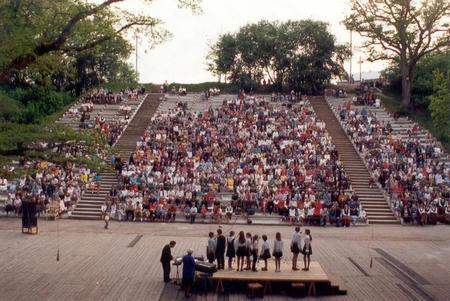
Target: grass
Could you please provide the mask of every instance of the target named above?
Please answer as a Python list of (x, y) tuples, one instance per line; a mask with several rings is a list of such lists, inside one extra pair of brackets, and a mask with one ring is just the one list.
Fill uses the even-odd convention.
[(441, 142), (443, 146), (448, 154), (450, 151), (450, 140), (446, 139), (442, 139), (442, 136), (433, 125), (430, 114), (429, 114), (428, 110), (422, 109), (417, 109), (413, 110), (409, 109), (405, 109), (402, 105), (401, 100), (401, 96), (396, 94), (388, 93), (385, 91), (381, 96), (382, 102), (385, 108), (389, 111), (393, 113), (397, 113), (401, 116), (404, 116), (416, 122), (422, 127), (426, 129), (435, 137)]

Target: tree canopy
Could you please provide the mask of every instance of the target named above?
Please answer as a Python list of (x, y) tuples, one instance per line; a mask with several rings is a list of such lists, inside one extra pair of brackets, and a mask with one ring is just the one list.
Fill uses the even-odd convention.
[(450, 2), (446, 0), (351, 0), (351, 13), (346, 18), (344, 23), (348, 29), (358, 32), (365, 40), (363, 45), (368, 51), (370, 60), (398, 60), (402, 78), (402, 102), (405, 107), (410, 106), (411, 96), (411, 84), (414, 79), (417, 63), (426, 55), (440, 49), (450, 46)]
[(326, 23), (312, 20), (297, 21), (277, 22), (262, 21), (244, 26), (235, 33), (228, 33), (220, 36), (217, 42), (211, 46), (208, 56), (208, 69), (215, 74), (223, 76), (227, 79), (245, 89), (254, 89), (263, 82), (265, 82), (278, 90), (289, 89), (311, 93), (321, 91), (332, 77), (344, 76), (343, 62), (350, 54), (347, 45), (337, 45), (334, 36), (328, 31)]
[(444, 140), (449, 138), (450, 120), (450, 91), (449, 87), (450, 83), (450, 77), (438, 70), (433, 71), (433, 90), (434, 92), (432, 96), (430, 96), (430, 103), (429, 108), (432, 119), (433, 124), (440, 134)]
[[(439, 51), (431, 53), (425, 56), (417, 63), (415, 76), (412, 81), (411, 100), (412, 107), (415, 109), (427, 109), (429, 104), (429, 96), (433, 94), (433, 71), (438, 70), (444, 74), (450, 74), (450, 50), (446, 51)], [(395, 61), (383, 72), (384, 76), (389, 84), (386, 88), (391, 92), (396, 93), (401, 93), (402, 76), (398, 60)]]
[[(121, 9), (114, 5), (121, 3), (130, 2), (132, 0), (105, 0), (95, 3), (77, 0), (62, 0), (58, 1), (44, 0), (5, 0), (0, 3), (0, 39), (6, 43), (0, 43), (0, 83), (16, 83), (20, 81), (32, 81), (36, 79), (32, 75), (39, 72), (39, 77), (48, 73), (52, 75), (69, 71), (73, 65), (73, 59), (77, 60), (76, 66), (87, 64), (92, 66), (93, 60), (86, 59), (94, 53), (108, 55), (111, 51), (115, 54), (109, 57), (112, 62), (129, 54), (130, 46), (124, 37), (130, 30), (138, 31), (145, 36), (152, 46), (166, 40), (170, 35), (161, 25), (162, 21), (145, 13), (134, 13), (125, 9)], [(198, 0), (178, 0), (179, 6), (192, 8), (195, 12), (199, 10)], [(107, 62), (104, 57), (96, 61), (98, 70), (103, 68)], [(152, 0), (141, 0), (150, 4)], [(101, 74), (101, 77), (109, 75)], [(115, 67), (124, 67), (119, 65)]]

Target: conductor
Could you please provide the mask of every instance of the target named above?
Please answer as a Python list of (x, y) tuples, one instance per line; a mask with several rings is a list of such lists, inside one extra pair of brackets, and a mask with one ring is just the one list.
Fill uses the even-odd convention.
[(173, 258), (171, 254), (171, 248), (172, 248), (176, 245), (176, 241), (170, 241), (170, 243), (164, 246), (163, 250), (162, 251), (161, 258), (160, 260), (162, 264), (164, 281), (166, 283), (170, 282), (170, 263)]

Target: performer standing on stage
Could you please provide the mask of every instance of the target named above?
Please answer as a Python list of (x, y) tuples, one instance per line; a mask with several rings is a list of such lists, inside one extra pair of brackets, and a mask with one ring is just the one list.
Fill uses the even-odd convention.
[(264, 268), (262, 268), (262, 271), (267, 271), (267, 260), (271, 257), (270, 253), (270, 249), (269, 244), (267, 240), (267, 235), (263, 234), (265, 235), (262, 235), (263, 242), (261, 252), (260, 258), (264, 260), (264, 264), (265, 264)]
[(217, 261), (217, 266), (218, 270), (224, 269), (224, 262), (226, 243), (226, 239), (224, 235), (222, 234), (222, 230), (218, 228), (217, 232), (216, 245), (215, 254)]
[(215, 259), (216, 245), (217, 243), (215, 237), (214, 239), (214, 234), (213, 232), (209, 232), (209, 237), (207, 247), (207, 258), (209, 263), (213, 263)]
[(257, 273), (256, 264), (258, 260), (259, 248), (259, 239), (258, 235), (254, 235), (253, 237), (252, 244), (252, 271)]
[(252, 237), (251, 233), (247, 232), (246, 235), (246, 244), (245, 242), (246, 250), (246, 266), (245, 270), (251, 270), (251, 263), (250, 258), (251, 254), (252, 242)]
[(300, 227), (296, 226), (293, 234), (290, 247), (293, 254), (292, 261), (292, 270), (296, 271), (300, 269), (297, 268), (297, 263), (298, 255), (300, 252), (301, 244)]
[(234, 231), (230, 231), (230, 235), (227, 238), (227, 246), (226, 255), (228, 258), (228, 267), (229, 269), (233, 269), (232, 265), (233, 259), (236, 255), (235, 248), (235, 239), (234, 235), (235, 233)]
[(275, 272), (281, 272), (281, 259), (283, 255), (283, 242), (281, 238), (281, 233), (279, 232), (276, 233), (276, 238), (274, 242), (273, 254), (275, 258), (275, 265), (276, 269)]
[(246, 248), (246, 242), (245, 235), (243, 231), (241, 231), (240, 230), (238, 239), (235, 243), (236, 254), (237, 260), (237, 271), (243, 271), (244, 259), (247, 253)]
[(170, 263), (173, 258), (171, 254), (171, 248), (173, 248), (176, 244), (175, 240), (170, 242), (170, 243), (164, 246), (160, 260), (162, 264), (163, 269), (164, 281), (166, 283), (170, 282)]
[(306, 271), (310, 270), (309, 269), (310, 263), (310, 255), (312, 255), (312, 247), (311, 243), (312, 241), (312, 237), (309, 229), (306, 229), (305, 232), (304, 244), (303, 248), (304, 260), (304, 266), (303, 270)]

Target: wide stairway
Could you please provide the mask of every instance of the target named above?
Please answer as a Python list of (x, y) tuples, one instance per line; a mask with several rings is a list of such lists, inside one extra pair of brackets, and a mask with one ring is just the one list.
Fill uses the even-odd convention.
[[(149, 94), (144, 101), (126, 129), (113, 148), (113, 152), (124, 160), (128, 160), (131, 153), (135, 151), (136, 143), (145, 131), (150, 121), (151, 117), (157, 110), (163, 96), (160, 94)], [(86, 191), (77, 205), (70, 217), (76, 219), (99, 219), (101, 215), (101, 207), (112, 186), (117, 184), (117, 178), (114, 171), (110, 170), (101, 174), (102, 178), (100, 188), (98, 192)]]
[(370, 175), (364, 163), (356, 151), (324, 98), (323, 96), (311, 98), (311, 104), (319, 118), (326, 122), (326, 128), (338, 150), (340, 159), (344, 166), (346, 172), (351, 180), (352, 188), (359, 198), (363, 207), (366, 211), (370, 223), (398, 223), (397, 219), (395, 218), (389, 205), (378, 187), (369, 187), (369, 181)]

